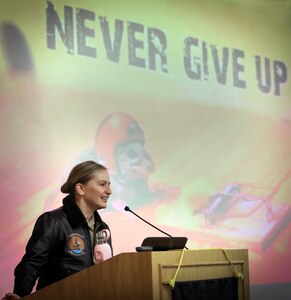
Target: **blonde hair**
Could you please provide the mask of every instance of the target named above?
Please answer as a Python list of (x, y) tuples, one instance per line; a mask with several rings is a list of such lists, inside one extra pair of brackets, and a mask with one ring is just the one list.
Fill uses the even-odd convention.
[(75, 187), (77, 183), (85, 184), (86, 183), (90, 180), (97, 171), (103, 170), (107, 170), (108, 169), (104, 166), (95, 162), (96, 161), (87, 161), (80, 163), (73, 168), (70, 173), (66, 182), (62, 185), (61, 190), (61, 192), (74, 196), (75, 192)]

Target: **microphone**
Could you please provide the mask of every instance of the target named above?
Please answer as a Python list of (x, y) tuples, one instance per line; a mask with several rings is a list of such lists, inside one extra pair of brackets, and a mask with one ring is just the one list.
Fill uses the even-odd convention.
[(124, 209), (125, 211), (129, 211), (130, 212), (143, 221), (157, 230), (170, 237), (172, 237), (171, 235), (163, 231), (147, 221), (138, 215), (134, 212), (127, 206), (125, 206)]
[[(130, 212), (143, 221), (157, 230), (170, 237), (172, 238), (174, 237), (160, 229), (147, 221), (138, 215), (134, 212), (127, 206), (125, 206), (124, 209), (125, 211), (129, 211)], [(190, 250), (185, 246), (183, 247), (188, 250)]]

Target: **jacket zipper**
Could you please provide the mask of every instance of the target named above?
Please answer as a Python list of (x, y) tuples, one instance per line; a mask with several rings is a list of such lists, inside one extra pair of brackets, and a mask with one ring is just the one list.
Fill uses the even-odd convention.
[(96, 237), (97, 229), (98, 229), (100, 225), (99, 223), (95, 221), (93, 233), (93, 243), (91, 243), (92, 247), (92, 259), (94, 264), (96, 264), (96, 258), (95, 260), (94, 250), (96, 243)]

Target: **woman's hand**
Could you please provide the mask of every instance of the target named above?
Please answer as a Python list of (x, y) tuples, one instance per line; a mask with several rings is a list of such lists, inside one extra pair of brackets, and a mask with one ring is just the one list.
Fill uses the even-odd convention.
[(5, 296), (0, 300), (17, 300), (22, 298), (16, 294), (12, 293), (6, 293)]

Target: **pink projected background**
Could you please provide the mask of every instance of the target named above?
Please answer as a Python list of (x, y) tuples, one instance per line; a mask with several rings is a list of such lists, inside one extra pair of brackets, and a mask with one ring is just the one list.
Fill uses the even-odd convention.
[[(73, 1), (30, 1), (24, 3), (17, 1), (1, 4), (0, 27), (1, 31), (0, 56), (1, 143), (0, 158), (1, 177), (0, 186), (0, 217), (2, 254), (0, 260), (2, 278), (0, 288), (1, 294), (13, 289), (13, 270), (21, 258), (37, 217), (42, 213), (62, 205), (61, 187), (73, 165), (85, 160), (95, 160), (106, 165), (110, 171), (113, 191), (108, 208), (100, 213), (112, 230), (114, 254), (135, 251), (145, 237), (163, 235), (124, 210), (125, 204), (147, 220), (172, 235), (188, 237), (187, 248), (249, 248), (251, 284), (265, 284), (291, 282), (290, 263), (291, 257), (291, 199), (291, 91), (289, 77), (291, 64), (290, 57), (290, 16), (280, 5), (276, 8), (270, 4), (233, 6), (227, 1), (216, 4), (208, 0), (202, 5), (199, 1), (163, 2), (158, 10), (152, 10), (153, 0), (138, 6), (127, 0), (121, 5), (112, 2), (84, 1), (79, 5)], [(37, 17), (32, 18), (32, 10), (37, 12)]]

